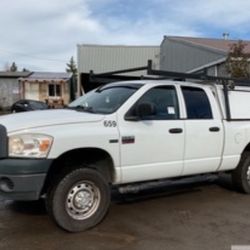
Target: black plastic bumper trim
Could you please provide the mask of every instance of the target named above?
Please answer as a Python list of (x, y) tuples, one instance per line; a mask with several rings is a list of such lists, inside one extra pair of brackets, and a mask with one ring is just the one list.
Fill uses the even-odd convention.
[(21, 158), (23, 159), (11, 158), (6, 158), (8, 159), (4, 159), (0, 160), (0, 175), (6, 174), (13, 175), (38, 174), (41, 173), (47, 173), (53, 161), (52, 159), (27, 159)]
[(7, 130), (5, 126), (1, 125), (0, 126), (0, 159), (5, 158), (8, 156), (8, 143)]
[(0, 189), (0, 200), (24, 200), (22, 201), (29, 200), (38, 200), (40, 197), (41, 190), (43, 186), (46, 176), (46, 174), (37, 174), (33, 175), (0, 175), (0, 182), (2, 178), (3, 179), (9, 179), (13, 184), (13, 190), (6, 192)]
[[(53, 161), (52, 159), (18, 159), (8, 158), (0, 160), (0, 199), (9, 200), (36, 200), (40, 198), (41, 191), (43, 187), (47, 173)], [(11, 184), (10, 190), (6, 189), (6, 185), (5, 181)]]

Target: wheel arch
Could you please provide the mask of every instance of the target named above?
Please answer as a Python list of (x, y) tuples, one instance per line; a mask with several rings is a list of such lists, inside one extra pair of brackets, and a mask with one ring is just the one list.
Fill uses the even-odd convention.
[(98, 148), (79, 148), (70, 150), (62, 154), (56, 159), (55, 159), (50, 167), (42, 190), (41, 195), (47, 192), (49, 186), (53, 183), (55, 179), (60, 177), (61, 175), (65, 174), (77, 166), (81, 166), (95, 169), (99, 171), (106, 179), (110, 183), (114, 182), (115, 174), (115, 167), (113, 159), (109, 153), (106, 150)]
[(250, 153), (250, 141), (245, 147), (242, 152), (241, 155), (245, 154), (246, 153)]

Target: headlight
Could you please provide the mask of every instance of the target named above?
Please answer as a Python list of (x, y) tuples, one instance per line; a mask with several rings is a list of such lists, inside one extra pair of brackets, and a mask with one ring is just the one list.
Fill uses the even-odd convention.
[(19, 135), (9, 136), (9, 156), (12, 157), (17, 157), (36, 158), (46, 158), (48, 154), (52, 144), (53, 140), (53, 138), (47, 135), (37, 134), (23, 134)]

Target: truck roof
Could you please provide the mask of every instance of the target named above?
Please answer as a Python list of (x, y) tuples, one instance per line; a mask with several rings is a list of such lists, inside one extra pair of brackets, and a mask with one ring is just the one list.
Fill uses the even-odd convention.
[(139, 88), (144, 85), (152, 85), (156, 86), (163, 85), (177, 85), (190, 86), (206, 88), (206, 87), (210, 86), (210, 87), (214, 85), (214, 84), (210, 82), (209, 85), (206, 85), (206, 83), (199, 83), (183, 81), (167, 80), (131, 80), (127, 81), (119, 81), (110, 83), (102, 87), (124, 86), (132, 87), (137, 88), (137, 87)]

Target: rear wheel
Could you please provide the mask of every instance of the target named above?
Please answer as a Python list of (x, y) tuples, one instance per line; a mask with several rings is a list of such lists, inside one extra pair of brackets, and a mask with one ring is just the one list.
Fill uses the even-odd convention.
[(60, 227), (70, 232), (78, 232), (86, 230), (98, 224), (104, 217), (109, 207), (110, 201), (110, 189), (108, 184), (104, 177), (97, 170), (86, 168), (77, 168), (61, 177), (58, 181), (48, 193), (47, 200), (47, 207), (50, 215)]
[(248, 153), (244, 153), (242, 156), (240, 161), (237, 167), (232, 173), (232, 178), (233, 186), (239, 191), (245, 193), (250, 194), (250, 154)]

